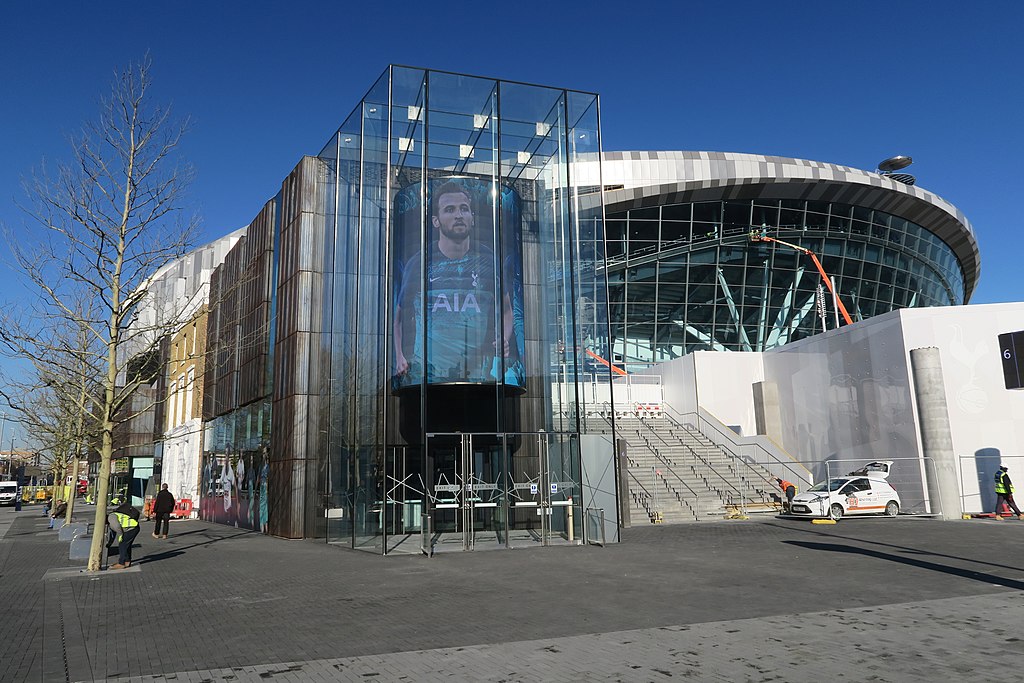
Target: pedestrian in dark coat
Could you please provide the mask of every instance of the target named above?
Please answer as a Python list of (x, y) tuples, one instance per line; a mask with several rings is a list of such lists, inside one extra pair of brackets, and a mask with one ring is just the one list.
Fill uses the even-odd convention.
[(66, 515), (67, 505), (64, 501), (58, 499), (50, 515), (50, 520), (48, 528), (52, 529), (58, 521)]
[(152, 537), (166, 539), (168, 536), (170, 515), (173, 511), (175, 506), (175, 499), (168, 489), (168, 485), (164, 483), (157, 495), (154, 502), (153, 508), (156, 524)]

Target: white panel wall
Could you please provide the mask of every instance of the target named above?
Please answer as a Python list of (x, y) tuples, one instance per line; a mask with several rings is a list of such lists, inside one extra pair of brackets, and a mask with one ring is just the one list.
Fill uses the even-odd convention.
[(741, 435), (756, 435), (756, 422), (752, 384), (764, 380), (763, 354), (755, 352), (721, 352), (699, 351), (694, 353), (697, 379), (697, 403)]
[(961, 495), (965, 512), (993, 510), (992, 477), (1000, 462), (1008, 466), (1018, 492), (1024, 492), (1024, 390), (1005, 390), (997, 335), (1024, 329), (1024, 302), (986, 305), (900, 310), (781, 347), (765, 353), (697, 352), (650, 369), (662, 378), (666, 403), (677, 413), (693, 413), (698, 405), (747, 436), (756, 432), (752, 384), (761, 380), (777, 389), (782, 427), (782, 448), (810, 469), (816, 481), (874, 459), (901, 459), (891, 478), (904, 497), (905, 509), (921, 512), (927, 510), (924, 469), (920, 461), (921, 445), (909, 354), (912, 349), (933, 346), (940, 349), (953, 442), (961, 472)]
[(664, 400), (674, 413), (681, 414), (696, 412), (697, 407), (695, 373), (694, 353), (654, 366), (644, 373), (660, 375), (662, 379)]
[(993, 510), (995, 499), (991, 491), (994, 472), (1000, 462), (1008, 466), (1010, 475), (1019, 493), (1024, 489), (1024, 390), (1006, 390), (1003, 378), (998, 336), (1003, 333), (1024, 330), (1024, 303), (1009, 303), (900, 311), (907, 354), (911, 349), (932, 346), (939, 348), (954, 448), (962, 468), (962, 482), (965, 511)]

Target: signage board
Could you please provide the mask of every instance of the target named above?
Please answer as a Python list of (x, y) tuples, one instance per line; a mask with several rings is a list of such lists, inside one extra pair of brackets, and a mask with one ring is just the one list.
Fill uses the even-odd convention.
[(1024, 331), (1018, 331), (998, 335), (1000, 353), (1003, 370), (1005, 389), (1024, 389)]

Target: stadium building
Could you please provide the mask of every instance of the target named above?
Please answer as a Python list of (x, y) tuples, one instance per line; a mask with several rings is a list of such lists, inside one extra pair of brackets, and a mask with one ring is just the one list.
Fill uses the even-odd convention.
[[(717, 152), (618, 152), (602, 150), (599, 103), (595, 94), (393, 65), (380, 78), (316, 156), (304, 157), (216, 266), (210, 278), (202, 385), (202, 462), (197, 509), (203, 518), (291, 538), (312, 538), (380, 554), (614, 542), (620, 527), (640, 519), (705, 519), (737, 509), (773, 509), (775, 475), (806, 485), (866, 459), (904, 459), (896, 480), (906, 493), (905, 512), (959, 514), (968, 495), (982, 496), (984, 468), (965, 466), (958, 459), (1021, 451), (1021, 393), (999, 402), (998, 344), (997, 332), (1011, 332), (1021, 308), (964, 307), (978, 283), (981, 262), (971, 224), (955, 206), (916, 185), (897, 157), (875, 172), (798, 159)], [(952, 369), (946, 395), (966, 411), (951, 420), (950, 448), (937, 453), (921, 412), (911, 353), (931, 339), (944, 348), (953, 327), (977, 365)], [(967, 427), (982, 404), (999, 407), (983, 446)], [(955, 466), (961, 480), (941, 485), (954, 503), (936, 497), (942, 472)]]
[[(980, 275), (980, 255), (970, 222), (953, 204), (915, 185), (908, 174), (881, 174), (816, 161), (735, 153), (653, 152), (607, 152), (602, 156), (610, 314), (616, 357), (629, 369), (666, 361), (696, 350), (764, 351), (836, 327), (837, 308), (827, 288), (823, 303), (830, 313), (819, 316), (822, 279), (807, 251), (814, 253), (835, 285), (836, 295), (854, 322), (899, 309), (967, 304)], [(785, 243), (750, 240), (752, 229)]]

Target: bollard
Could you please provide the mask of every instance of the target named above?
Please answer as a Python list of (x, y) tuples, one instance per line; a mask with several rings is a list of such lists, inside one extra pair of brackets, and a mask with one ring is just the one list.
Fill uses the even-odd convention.
[(61, 541), (72, 541), (75, 537), (84, 535), (88, 533), (88, 525), (84, 523), (72, 523), (61, 526), (58, 533), (58, 539)]
[(89, 559), (89, 555), (91, 543), (91, 536), (86, 534), (74, 537), (71, 541), (69, 551), (69, 560), (85, 560)]

